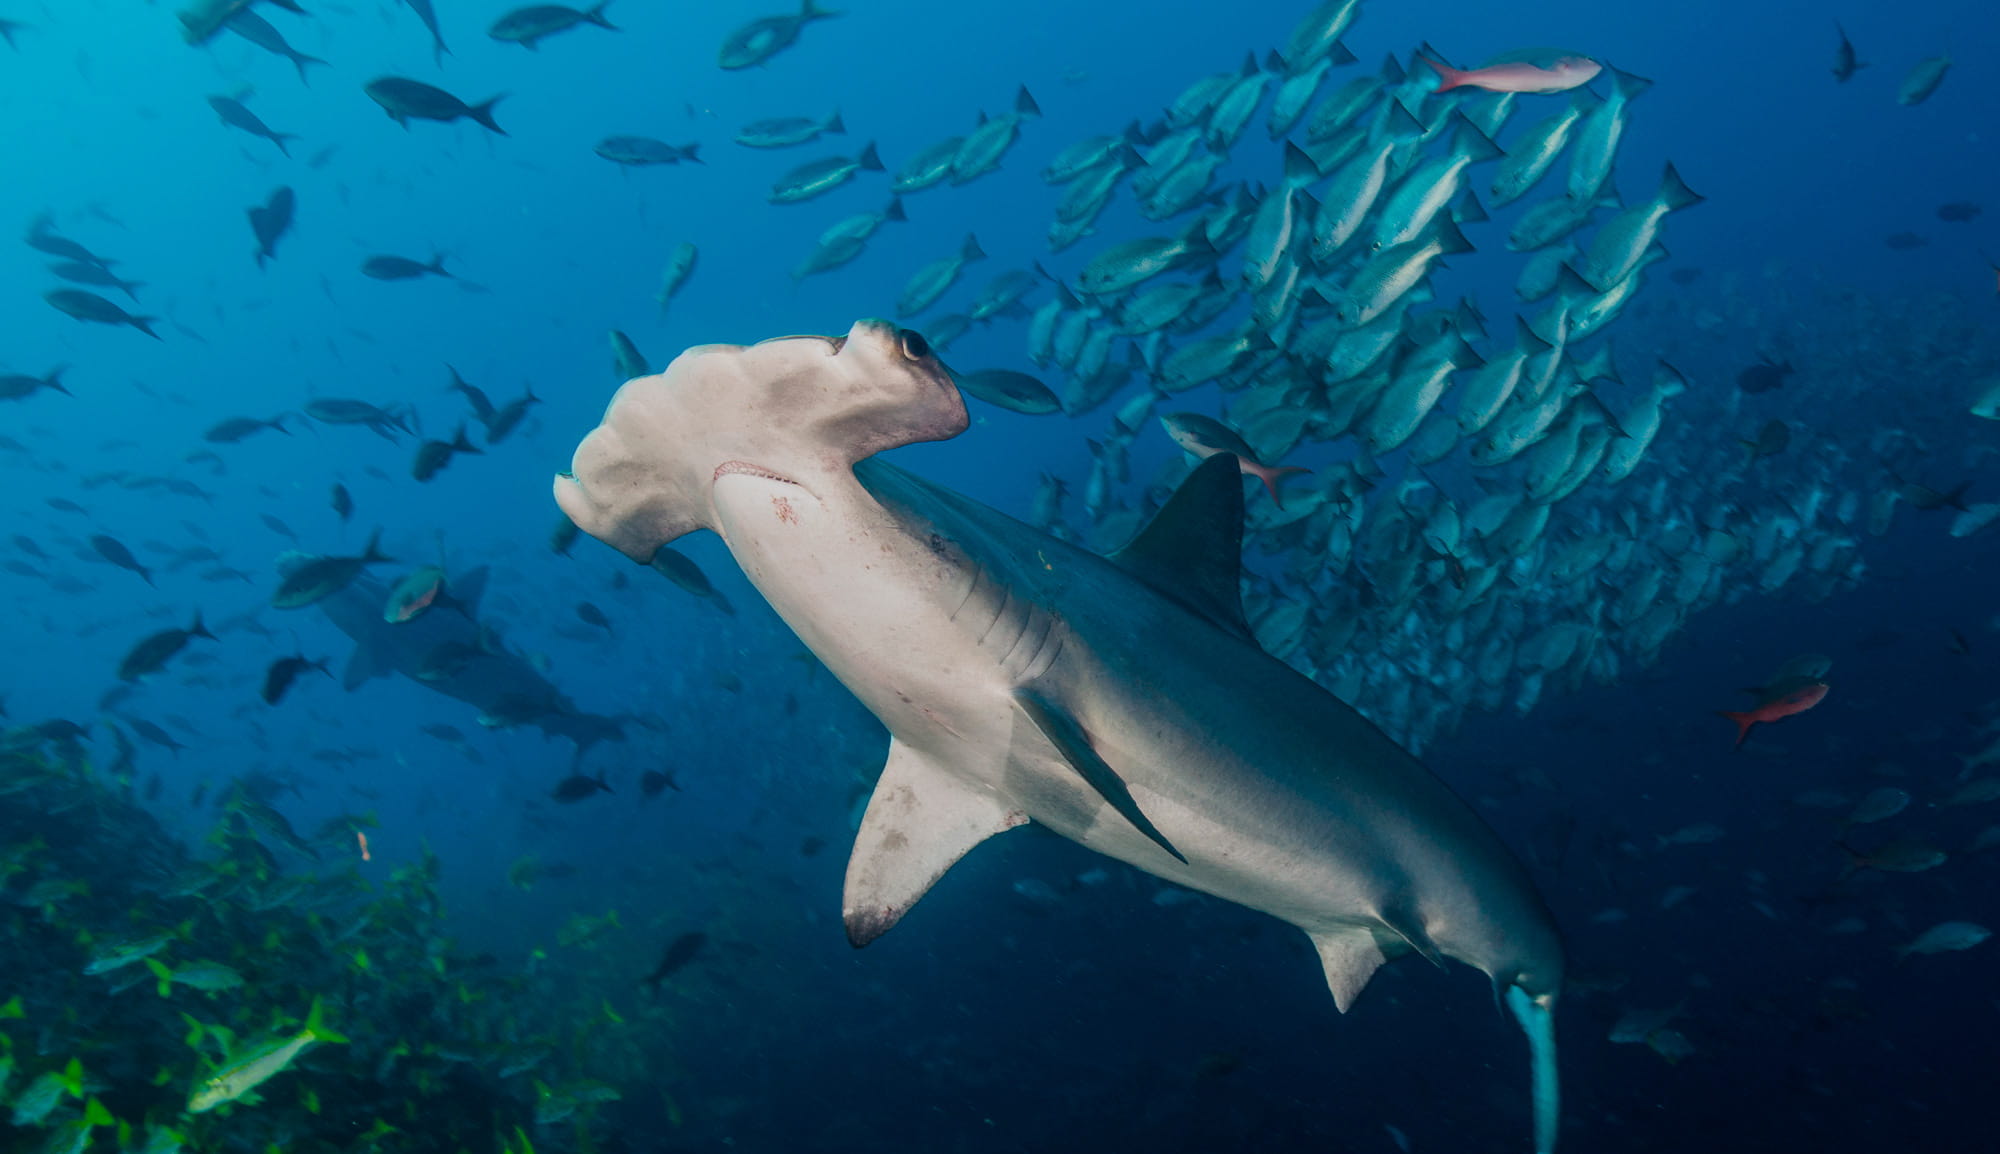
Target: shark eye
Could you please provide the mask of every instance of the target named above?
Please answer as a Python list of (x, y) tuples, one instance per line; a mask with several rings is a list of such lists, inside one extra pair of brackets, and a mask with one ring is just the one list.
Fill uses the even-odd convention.
[(930, 355), (931, 349), (925, 338), (914, 330), (903, 329), (899, 334), (899, 340), (902, 353), (908, 360), (922, 360)]

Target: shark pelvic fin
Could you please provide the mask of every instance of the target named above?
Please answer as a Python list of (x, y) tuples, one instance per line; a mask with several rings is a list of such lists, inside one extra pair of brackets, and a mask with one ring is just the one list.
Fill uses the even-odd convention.
[(1244, 506), (1240, 471), (1236, 457), (1219, 452), (1199, 464), (1140, 533), (1109, 559), (1119, 567), (1175, 601), (1244, 638), (1253, 639), (1243, 608), (1240, 589)]
[(1026, 823), (1028, 818), (990, 794), (975, 789), (909, 747), (892, 739), (888, 759), (862, 820), (846, 874), (843, 902), (843, 920), (850, 942), (857, 948), (868, 944), (889, 930), (971, 848), (993, 835)]
[(1309, 934), (1320, 957), (1328, 984), (1339, 1011), (1346, 1013), (1378, 968), (1388, 959), (1371, 931), (1357, 927), (1346, 929)]
[(1153, 824), (1139, 808), (1124, 781), (1091, 746), (1087, 736), (1074, 718), (1052, 703), (1028, 690), (1016, 690), (1015, 698), (1029, 718), (1065, 759), (1102, 798), (1142, 833), (1183, 864), (1188, 860)]
[(359, 641), (343, 671), (342, 680), (343, 688), (350, 692), (370, 679), (387, 676), (394, 672), (389, 646), (372, 645), (366, 641)]

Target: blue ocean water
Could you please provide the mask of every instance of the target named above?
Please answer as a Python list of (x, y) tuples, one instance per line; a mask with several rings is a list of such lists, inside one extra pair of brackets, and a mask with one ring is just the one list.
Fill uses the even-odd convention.
[[(167, 4), (5, 0), (0, 58), (0, 223), (78, 241), (143, 287), (91, 289), (156, 321), (157, 334), (82, 323), (48, 306), (50, 252), (0, 242), (0, 370), (63, 382), (7, 403), (7, 726), (73, 720), (100, 775), (134, 719), (163, 725), (184, 750), (140, 742), (130, 785), (165, 837), (200, 850), (231, 782), (249, 778), (299, 830), (370, 811), (367, 841), (312, 868), (379, 882), (433, 852), (455, 949), (521, 978), (544, 1014), (622, 1019), (568, 1048), (569, 1075), (617, 1087), (618, 1101), (527, 1130), (548, 1150), (1526, 1150), (1526, 1046), (1476, 974), (1407, 959), (1383, 969), (1350, 1014), (1337, 1014), (1305, 939), (1269, 917), (1173, 886), (1032, 827), (972, 852), (892, 934), (856, 953), (839, 925), (846, 852), (884, 754), (885, 731), (785, 629), (712, 534), (677, 542), (734, 605), (728, 615), (586, 537), (557, 554), (551, 484), (620, 384), (606, 332), (625, 332), (657, 371), (688, 346), (845, 331), (857, 317), (890, 315), (909, 277), (974, 233), (987, 255), (910, 328), (926, 332), (1004, 271), (1041, 267), (1067, 283), (1112, 242), (1182, 231), (1193, 213), (1149, 222), (1128, 188), (1075, 248), (1051, 253), (1045, 234), (1060, 193), (1037, 175), (1068, 144), (1157, 118), (1191, 83), (1282, 47), (1309, 4), (1110, 3), (961, 6), (854, 0), (757, 68), (718, 68), (724, 37), (782, 4), (625, 1), (529, 50), (487, 36), (509, 3), (434, 0), (448, 56), (401, 1), (254, 7), (318, 66), (296, 69), (229, 32), (191, 46)], [(1253, 608), (1303, 601), (1338, 652), (1291, 656), (1422, 756), (1521, 856), (1567, 938), (1572, 981), (1560, 1012), (1566, 1149), (1989, 1149), (1980, 1103), (1996, 1059), (1991, 949), (1898, 954), (1934, 924), (1996, 921), (1993, 804), (1953, 803), (1993, 741), (2000, 535), (1951, 527), (1996, 499), (1999, 426), (1968, 411), (2000, 375), (2000, 197), (1987, 78), (2000, 57), (2000, 21), (1974, 0), (1899, 6), (1369, 3), (1320, 95), (1424, 44), (1463, 66), (1525, 47), (1558, 44), (1654, 82), (1633, 104), (1612, 181), (1626, 206), (1645, 202), (1668, 160), (1706, 201), (1665, 221), (1663, 261), (1599, 338), (1624, 370), (1595, 394), (1623, 415), (1662, 356), (1689, 379), (1637, 473), (1559, 503), (1536, 557), (1608, 533), (1660, 546), (1661, 600), (1720, 533), (1760, 561), (1728, 563), (1653, 649), (1619, 634), (1615, 604), (1638, 570), (1570, 586), (1514, 564), (1491, 597), (1532, 611), (1446, 611), (1448, 579), (1421, 608), (1377, 592), (1397, 541), (1350, 569), (1296, 581), (1284, 542), (1252, 532)], [(492, 570), (478, 616), (581, 711), (626, 719), (623, 739), (587, 747), (500, 724), (406, 676), (340, 685), (353, 643), (316, 610), (271, 608), (280, 553), (355, 554), (379, 526), (391, 581), (419, 565)], [(895, 451), (896, 463), (1025, 519), (1044, 473), (1068, 482), (1067, 531), (1101, 549), (1083, 494), (1115, 408), (1144, 391), (1162, 350), (1121, 335), (1115, 362), (1150, 358), (1109, 405), (1076, 415), (1025, 415), (976, 401), (963, 437)], [(995, 174), (912, 192), (852, 264), (800, 280), (790, 274), (832, 223), (888, 204), (888, 175), (871, 172), (803, 204), (768, 204), (771, 184), (803, 160), (875, 146), (891, 174), (924, 147), (1010, 109), (1024, 86), (1039, 107)], [(1503, 243), (1522, 207), (1560, 194), (1560, 166), (1538, 193), (1478, 224), (1434, 279), (1438, 308), (1475, 301), (1495, 349), (1508, 347), (1522, 257)], [(44, 1042), (13, 1041), (18, 1077), (119, 1048), (115, 1030), (47, 1025), (106, 990), (0, 973), (0, 1002), (20, 987)], [(518, 432), (417, 482), (411, 454), (472, 418), (452, 371), (502, 404), (530, 388), (541, 401)], [(1020, 311), (974, 325), (941, 353), (954, 368), (1031, 371), (1067, 396), (1063, 368), (1030, 363), (1032, 313), (1055, 295), (1041, 280)], [(1466, 665), (1493, 642), (1511, 654), (1553, 620), (1584, 624), (1613, 657), (1531, 677), (1522, 657), (1487, 700)], [(1728, 711), (1800, 654), (1828, 658), (1826, 701), (1732, 745)], [(1458, 456), (1430, 471), (1385, 452), (1365, 506), (1427, 508), (1432, 487), (1470, 507), (1502, 486)], [(495, 106), (502, 137), (469, 122), (395, 124), (362, 88), (393, 74)], [(1282, 170), (1265, 97), (1213, 180), (1216, 206), (1273, 195)], [(358, 398), (406, 416), (392, 436), (303, 417), (233, 444), (203, 439), (225, 417), (297, 414), (312, 398)], [(199, 613), (217, 635), (111, 697), (132, 644)], [(1134, 517), (1185, 457), (1148, 419), (1116, 499)], [(791, 149), (752, 150), (731, 139), (749, 121), (839, 110), (848, 131)], [(1295, 494), (1370, 459), (1351, 432), (1297, 445)], [(624, 168), (591, 153), (614, 133), (699, 145), (700, 163)], [(245, 213), (285, 185), (297, 217), (263, 268)], [(324, 988), (358, 1054), (394, 1011)], [(411, 1149), (504, 1148), (506, 1126), (471, 1138), (398, 1119)], [(453, 278), (370, 279), (360, 266), (378, 253), (444, 261)], [(273, 660), (329, 658), (271, 706), (257, 692)], [(1766, 589), (1767, 527), (1800, 550), (1807, 576)], [(217, 122), (221, 94), (293, 138), (279, 148)], [(1504, 148), (1569, 97), (1523, 94), (1497, 138)], [(1933, 868), (1851, 868), (1853, 859), (1917, 844), (1946, 854)], [(1952, 68), (1928, 100), (1897, 103), (1907, 72), (1943, 52)], [(1245, 382), (1175, 393), (1169, 407), (1226, 415)], [(1909, 793), (1909, 807), (1879, 822), (1847, 822), (1854, 804), (1885, 787)], [(700, 260), (667, 308), (654, 301), (670, 254), (686, 241)], [(701, 932), (697, 953), (663, 982), (642, 984), (670, 941)], [(1767, 357), (1796, 369), (1779, 390), (1746, 393), (1738, 375)], [(1644, 508), (1684, 510), (1684, 538), (1619, 519)], [(1791, 446), (1762, 460), (1738, 443), (1781, 419)], [(152, 580), (107, 565), (92, 535), (128, 544)], [(611, 790), (568, 803), (550, 794), (579, 770)], [(1868, 66), (1836, 82), (1837, 21)], [(307, 1081), (345, 1058), (329, 1045), (290, 1078)], [(0, 1144), (39, 1149), (37, 1126), (9, 1125)], [(539, 1072), (493, 1082), (528, 1102)], [(1237, 325), (1242, 307), (1169, 348)], [(236, 1149), (226, 1126), (196, 1148)]]

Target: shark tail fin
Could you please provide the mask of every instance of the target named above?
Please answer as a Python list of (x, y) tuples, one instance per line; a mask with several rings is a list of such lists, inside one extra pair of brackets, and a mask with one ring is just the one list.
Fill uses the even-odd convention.
[(1554, 999), (1553, 994), (1531, 995), (1517, 985), (1507, 985), (1503, 995), (1505, 1003), (1526, 1034), (1530, 1049), (1534, 1126), (1534, 1147), (1536, 1154), (1554, 1154), (1560, 1115), (1560, 1087), (1553, 1019)]

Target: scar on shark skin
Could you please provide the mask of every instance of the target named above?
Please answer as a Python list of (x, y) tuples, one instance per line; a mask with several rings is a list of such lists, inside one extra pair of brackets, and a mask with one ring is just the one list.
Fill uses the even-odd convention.
[(770, 498), (778, 520), (785, 524), (795, 525), (799, 523), (799, 516), (790, 503), (788, 497), (781, 495), (777, 495)]

